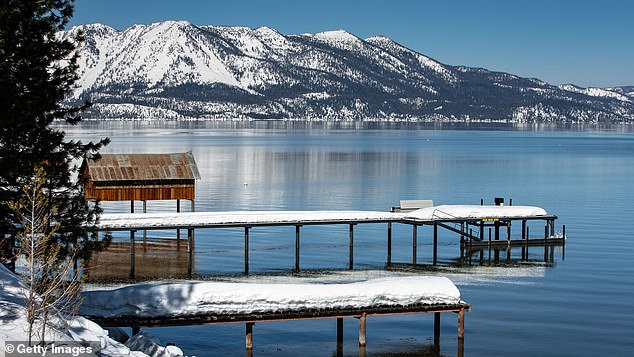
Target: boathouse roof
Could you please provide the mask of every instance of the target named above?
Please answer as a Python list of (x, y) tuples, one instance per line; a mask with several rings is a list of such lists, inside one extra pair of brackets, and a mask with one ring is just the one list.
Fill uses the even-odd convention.
[(143, 200), (157, 200), (194, 199), (194, 187), (196, 179), (201, 179), (195, 160), (191, 152), (185, 153), (155, 154), (102, 154), (99, 158), (83, 160), (82, 169), (86, 179), (85, 188), (85, 196), (89, 199), (108, 201)]

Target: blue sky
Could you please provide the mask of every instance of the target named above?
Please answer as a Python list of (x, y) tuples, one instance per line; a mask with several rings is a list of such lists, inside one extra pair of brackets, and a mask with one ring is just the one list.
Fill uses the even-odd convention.
[(76, 0), (76, 10), (71, 25), (99, 22), (122, 30), (134, 24), (145, 24), (168, 20), (186, 20), (196, 25), (224, 25), (253, 27), (267, 26), (286, 34), (315, 33), (328, 30), (344, 29), (362, 38), (383, 34), (410, 48), (446, 64), (478, 67), (507, 72), (522, 76), (539, 78), (553, 84), (572, 83), (583, 86), (601, 86), (634, 85), (634, 1), (620, 0), (402, 0), (199, 0)]

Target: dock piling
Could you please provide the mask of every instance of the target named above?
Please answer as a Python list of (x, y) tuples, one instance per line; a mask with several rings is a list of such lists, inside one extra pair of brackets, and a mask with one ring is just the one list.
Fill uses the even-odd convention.
[(188, 242), (188, 275), (192, 276), (193, 270), (193, 266), (195, 245), (194, 234), (194, 229), (192, 228), (188, 228), (187, 232)]
[(300, 267), (300, 231), (301, 225), (296, 225), (295, 228), (295, 271), (299, 273)]
[(433, 234), (433, 265), (435, 265), (437, 264), (437, 260), (438, 232), (438, 224), (436, 223), (434, 223)]
[(359, 320), (359, 346), (366, 346), (366, 314), (367, 313), (363, 312), (360, 317)]
[(247, 322), (246, 325), (246, 349), (248, 350), (252, 350), (253, 346), (253, 327), (254, 323), (252, 322)]
[(354, 224), (350, 223), (352, 224), (349, 224), (349, 269), (353, 271), (353, 266), (354, 246)]
[(130, 279), (135, 279), (135, 230), (131, 230), (130, 233)]
[(249, 226), (245, 226), (244, 229), (244, 275), (248, 275), (249, 273)]
[(391, 260), (392, 240), (392, 223), (388, 221), (387, 243), (387, 265), (388, 267), (391, 266)]
[(412, 264), (415, 265), (417, 264), (417, 225), (413, 223), (412, 228)]

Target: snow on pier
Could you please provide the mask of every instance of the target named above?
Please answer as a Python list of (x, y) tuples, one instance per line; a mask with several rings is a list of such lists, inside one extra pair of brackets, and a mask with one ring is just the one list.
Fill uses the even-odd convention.
[(460, 300), (460, 293), (455, 284), (445, 277), (426, 276), (382, 278), (350, 283), (313, 284), (309, 283), (251, 283), (195, 282), (133, 285), (114, 290), (85, 292), (80, 313), (87, 316), (105, 326), (130, 326), (135, 330), (141, 327), (203, 324), (246, 323), (246, 348), (249, 352), (253, 347), (253, 327), (256, 322), (337, 318), (337, 344), (343, 344), (343, 318), (359, 318), (359, 346), (366, 346), (366, 316), (420, 313), (434, 313), (434, 338), (439, 339), (440, 327), (440, 312), (458, 313), (458, 341), (464, 340), (464, 313), (470, 310), (470, 305)]
[(407, 212), (355, 211), (334, 211), (330, 210), (316, 211), (239, 211), (217, 212), (155, 213), (102, 214), (98, 228), (105, 230), (196, 228), (236, 227), (273, 225), (300, 225), (323, 224), (352, 223), (380, 223), (399, 222), (413, 224), (424, 224), (436, 222), (493, 219), (543, 219), (548, 217), (547, 211), (539, 207), (529, 206), (490, 206), (468, 205), (440, 205)]
[(375, 307), (442, 304), (447, 305), (460, 303), (460, 292), (453, 282), (445, 277), (426, 276), (402, 277), (380, 278), (360, 282), (336, 284), (306, 283), (244, 283), (222, 282), (193, 282), (132, 285), (113, 290), (83, 292), (84, 300), (79, 313), (87, 316), (107, 318), (145, 318), (191, 316), (214, 314), (219, 315), (270, 313), (309, 310), (340, 309), (366, 309)]

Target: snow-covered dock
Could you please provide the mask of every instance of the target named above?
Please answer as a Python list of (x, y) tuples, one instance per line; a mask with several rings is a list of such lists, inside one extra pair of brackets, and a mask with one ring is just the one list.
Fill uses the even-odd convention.
[(255, 322), (306, 319), (338, 318), (338, 336), (342, 336), (342, 318), (355, 316), (360, 322), (359, 344), (365, 345), (366, 316), (433, 312), (437, 314), (435, 320), (435, 333), (439, 333), (439, 318), (441, 312), (455, 312), (459, 314), (458, 329), (458, 339), (464, 339), (464, 313), (471, 307), (461, 300), (459, 289), (448, 279), (443, 277), (417, 276), (383, 278), (351, 283), (333, 284), (297, 283), (277, 283), (271, 284), (253, 283), (197, 282), (131, 285), (114, 290), (85, 292), (80, 313), (104, 326), (130, 326), (134, 328), (202, 324), (245, 323), (247, 330), (247, 349), (252, 348), (252, 329)]
[(101, 217), (99, 227), (104, 230), (163, 229), (210, 228), (256, 226), (291, 225), (302, 225), (376, 223), (384, 223), (397, 222), (411, 224), (428, 224), (436, 222), (453, 222), (489, 219), (556, 219), (541, 208), (532, 206), (490, 206), (468, 205), (441, 205), (408, 212), (354, 211), (239, 211), (217, 212), (156, 213), (104, 214)]
[[(482, 244), (490, 246), (504, 244), (531, 243), (528, 232), (527, 221), (545, 221), (545, 227), (540, 229), (544, 233), (538, 237), (541, 244), (561, 244), (564, 238), (555, 236), (554, 220), (558, 217), (549, 214), (543, 208), (532, 206), (474, 205), (439, 205), (403, 212), (359, 211), (247, 211), (212, 212), (103, 214), (99, 224), (100, 230), (121, 231), (131, 231), (131, 277), (134, 277), (134, 243), (136, 230), (187, 229), (188, 235), (188, 248), (191, 256), (194, 250), (194, 229), (238, 227), (244, 228), (245, 264), (244, 273), (249, 274), (249, 230), (255, 227), (268, 226), (296, 226), (295, 269), (299, 270), (301, 226), (316, 225), (349, 224), (349, 268), (353, 269), (354, 259), (354, 227), (359, 224), (376, 223), (387, 223), (387, 265), (391, 265), (392, 231), (392, 223), (412, 225), (412, 264), (417, 265), (417, 228), (424, 225), (433, 226), (433, 265), (437, 264), (437, 244), (439, 227), (459, 234), (463, 246)], [(511, 240), (511, 225), (513, 221), (521, 221), (521, 239)], [(500, 239), (502, 228), (506, 229), (506, 239)], [(485, 239), (485, 231), (489, 228), (489, 240)], [(193, 267), (189, 266), (190, 274)]]

